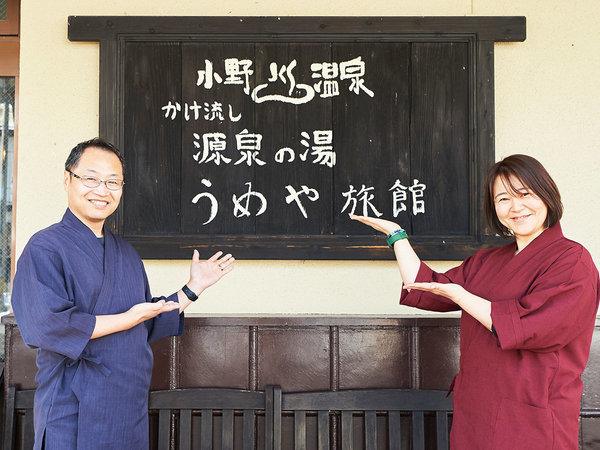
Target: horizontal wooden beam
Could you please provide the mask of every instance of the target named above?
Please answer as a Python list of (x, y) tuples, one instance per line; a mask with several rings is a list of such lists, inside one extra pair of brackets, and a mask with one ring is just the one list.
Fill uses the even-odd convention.
[(521, 16), (496, 17), (492, 16), (472, 17), (453, 16), (435, 17), (362, 17), (355, 16), (341, 17), (254, 17), (152, 16), (68, 16), (68, 36), (71, 41), (97, 41), (111, 39), (123, 34), (147, 34), (187, 36), (191, 37), (206, 36), (241, 35), (246, 34), (261, 35), (268, 40), (275, 40), (296, 35), (312, 35), (327, 40), (358, 34), (370, 34), (375, 38), (401, 34), (412, 35), (416, 34), (435, 36), (458, 34), (476, 34), (479, 40), (502, 42), (524, 41), (526, 37), (526, 18)]
[[(211, 254), (218, 250), (232, 253), (238, 259), (280, 259), (299, 260), (303, 259), (320, 260), (369, 260), (373, 259), (394, 260), (394, 254), (388, 247), (383, 235), (379, 236), (277, 236), (255, 235), (174, 235), (134, 236), (124, 235), (123, 238), (133, 245), (143, 259), (189, 259), (194, 249), (198, 249), (202, 255)], [(416, 236), (411, 238), (411, 245), (423, 260), (461, 260), (469, 256), (479, 249), (505, 244), (510, 241), (497, 237), (486, 236), (480, 241), (473, 237), (420, 237)]]

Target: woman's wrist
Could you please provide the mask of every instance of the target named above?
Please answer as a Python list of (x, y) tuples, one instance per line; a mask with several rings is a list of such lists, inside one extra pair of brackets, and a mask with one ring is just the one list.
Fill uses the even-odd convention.
[(408, 236), (406, 232), (403, 228), (398, 228), (393, 231), (387, 235), (386, 239), (387, 243), (390, 248), (393, 248), (395, 242), (399, 241), (400, 240), (407, 239)]

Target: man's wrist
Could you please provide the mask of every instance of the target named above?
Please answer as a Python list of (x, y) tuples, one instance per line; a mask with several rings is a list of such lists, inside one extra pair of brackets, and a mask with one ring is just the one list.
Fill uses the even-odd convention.
[(200, 285), (200, 283), (195, 282), (191, 280), (187, 282), (185, 286), (187, 286), (190, 291), (197, 296), (198, 296), (203, 292), (204, 288), (204, 287)]
[(193, 302), (197, 300), (199, 298), (198, 297), (195, 293), (195, 292), (190, 289), (186, 283), (181, 289), (181, 290), (187, 298), (189, 300)]
[(135, 326), (143, 321), (143, 317), (141, 317), (140, 313), (136, 311), (132, 308), (122, 313), (119, 327), (124, 330), (131, 328)]

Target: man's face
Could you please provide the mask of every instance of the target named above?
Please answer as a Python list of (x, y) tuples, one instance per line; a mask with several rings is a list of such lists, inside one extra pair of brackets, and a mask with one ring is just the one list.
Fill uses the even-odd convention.
[[(116, 191), (107, 189), (105, 182), (94, 188), (86, 187), (82, 180), (65, 171), (64, 176), (64, 186), (68, 196), (68, 205), (73, 214), (94, 231), (97, 235), (101, 235), (104, 222), (107, 217), (114, 212), (118, 205), (122, 195), (122, 188)], [(118, 157), (112, 152), (96, 147), (89, 147), (84, 150), (78, 163), (71, 171), (80, 177), (93, 177), (103, 180), (115, 179), (123, 180), (122, 166)]]

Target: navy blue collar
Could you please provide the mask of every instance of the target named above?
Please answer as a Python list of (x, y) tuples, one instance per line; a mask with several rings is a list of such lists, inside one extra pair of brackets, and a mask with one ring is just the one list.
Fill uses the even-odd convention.
[[(66, 227), (76, 235), (75, 244), (85, 249), (87, 253), (93, 254), (99, 263), (104, 267), (104, 254), (105, 247), (98, 239), (94, 232), (78, 218), (77, 218), (68, 207), (61, 221), (61, 224)], [(104, 237), (110, 232), (104, 228)]]

